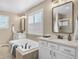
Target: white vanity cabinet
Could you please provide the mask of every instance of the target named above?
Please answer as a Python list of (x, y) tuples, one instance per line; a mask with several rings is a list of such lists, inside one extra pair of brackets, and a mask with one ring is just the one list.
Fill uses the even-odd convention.
[(52, 42), (43, 40), (40, 40), (39, 43), (39, 59), (77, 59), (76, 56), (76, 48), (73, 48), (69, 46), (65, 45)]
[(52, 59), (75, 59), (75, 58), (64, 53), (58, 52), (58, 51), (53, 53), (55, 54), (55, 55), (51, 57), (55, 57)]
[(39, 41), (39, 59), (51, 59), (50, 50), (49, 46), (48, 48), (48, 43), (45, 41)]
[[(75, 49), (68, 47), (64, 47), (63, 49), (63, 45), (61, 48), (61, 45), (50, 43), (48, 43), (49, 47), (50, 49), (51, 47), (50, 51), (51, 49), (51, 59), (75, 59), (75, 50), (74, 52)], [(73, 56), (73, 54), (74, 54), (74, 55)]]

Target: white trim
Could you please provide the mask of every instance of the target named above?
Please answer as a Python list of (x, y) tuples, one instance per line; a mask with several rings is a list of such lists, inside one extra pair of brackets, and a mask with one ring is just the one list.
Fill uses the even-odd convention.
[[(28, 31), (28, 34), (34, 34), (34, 35), (43, 35), (43, 29), (44, 29), (43, 26), (44, 24), (43, 24), (44, 18), (43, 17), (44, 17), (44, 12), (43, 12), (43, 8), (39, 10), (37, 10), (29, 14), (28, 14), (28, 18), (30, 15), (35, 15), (36, 13), (42, 12), (42, 17), (41, 18), (42, 18), (42, 22), (41, 23), (42, 24), (42, 33), (41, 34), (40, 33), (38, 34), (38, 33), (31, 33)], [(35, 25), (36, 23), (34, 23)], [(29, 25), (28, 26), (29, 26)], [(29, 29), (28, 29), (29, 30)]]

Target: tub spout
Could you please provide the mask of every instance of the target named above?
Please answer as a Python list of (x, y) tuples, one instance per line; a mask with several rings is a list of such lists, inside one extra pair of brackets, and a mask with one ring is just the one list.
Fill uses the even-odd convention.
[(25, 49), (27, 49), (27, 45), (28, 43), (25, 44)]

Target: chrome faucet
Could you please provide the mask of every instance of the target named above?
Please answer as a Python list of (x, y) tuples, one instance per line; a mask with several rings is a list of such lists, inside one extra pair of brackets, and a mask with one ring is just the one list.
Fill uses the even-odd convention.
[(25, 44), (25, 49), (27, 49), (27, 47), (28, 43)]
[(63, 39), (64, 36), (58, 35), (57, 36), (58, 39)]

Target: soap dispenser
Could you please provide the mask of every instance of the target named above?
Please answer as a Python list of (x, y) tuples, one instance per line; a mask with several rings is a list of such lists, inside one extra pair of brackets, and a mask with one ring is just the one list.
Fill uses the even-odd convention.
[(70, 42), (71, 40), (71, 36), (69, 32), (68, 39)]

